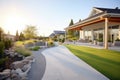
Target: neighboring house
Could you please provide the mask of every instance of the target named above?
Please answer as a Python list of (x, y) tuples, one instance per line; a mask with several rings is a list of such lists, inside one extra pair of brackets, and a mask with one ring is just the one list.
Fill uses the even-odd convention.
[(4, 38), (7, 39), (11, 39), (9, 40), (15, 41), (15, 36), (10, 34), (4, 34)]
[(102, 39), (105, 47), (107, 50), (108, 46), (108, 41), (116, 42), (115, 41), (116, 39), (120, 39), (120, 10), (117, 6), (115, 9), (106, 8), (102, 8), (94, 7), (91, 12), (88, 18), (85, 19), (81, 21), (76, 23), (73, 25), (69, 26), (66, 28), (64, 29), (69, 30), (79, 30), (79, 39), (85, 40), (88, 39), (86, 40), (91, 40), (93, 42), (94, 40), (98, 40)]
[(55, 30), (55, 32), (54, 30), (52, 34), (50, 34), (49, 38), (55, 38), (56, 36), (57, 40), (66, 38), (65, 37), (65, 31), (61, 31)]

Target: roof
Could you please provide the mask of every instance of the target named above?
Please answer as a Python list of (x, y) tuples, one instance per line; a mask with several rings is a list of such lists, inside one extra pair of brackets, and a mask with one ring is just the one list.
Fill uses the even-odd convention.
[(94, 15), (87, 17), (89, 18), (83, 19), (86, 20), (97, 16), (107, 13), (116, 13), (120, 14), (120, 10), (117, 6), (115, 9), (106, 8), (102, 8), (94, 7), (96, 9), (100, 11), (102, 11)]
[(115, 9), (107, 8), (103, 8), (93, 7), (100, 10), (104, 12), (111, 13), (120, 13), (120, 10), (117, 6)]
[(15, 35), (7, 34), (2, 34), (5, 36), (15, 37)]
[[(97, 18), (103, 16), (103, 17), (107, 16), (105, 17), (109, 16), (117, 16), (118, 17), (119, 16), (120, 18), (120, 9), (117, 7), (113, 9), (107, 8), (106, 8), (92, 7), (94, 8), (92, 10), (90, 16), (80, 22), (78, 22), (73, 25), (67, 27), (66, 29), (69, 28), (74, 27), (78, 25), (82, 24), (86, 22)], [(116, 15), (116, 14), (117, 14), (118, 15)]]
[(49, 37), (54, 37), (56, 35), (60, 35), (58, 34), (63, 35), (65, 34), (65, 31), (54, 30), (56, 31), (52, 31), (54, 32), (50, 34)]
[(55, 30), (54, 33), (55, 34), (65, 34), (65, 31), (59, 31)]
[(56, 36), (54, 35), (56, 34), (52, 33), (48, 36), (51, 37)]

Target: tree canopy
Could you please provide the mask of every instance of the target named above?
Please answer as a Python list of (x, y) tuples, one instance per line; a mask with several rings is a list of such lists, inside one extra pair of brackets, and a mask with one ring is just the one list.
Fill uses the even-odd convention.
[(27, 25), (24, 31), (23, 32), (23, 33), (26, 39), (27, 38), (28, 39), (33, 38), (37, 36), (37, 30), (36, 26)]

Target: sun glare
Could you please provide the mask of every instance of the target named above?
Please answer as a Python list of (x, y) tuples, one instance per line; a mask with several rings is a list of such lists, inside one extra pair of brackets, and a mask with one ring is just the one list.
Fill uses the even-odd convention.
[(10, 15), (6, 16), (4, 23), (4, 27), (7, 32), (9, 31), (10, 33), (15, 34), (16, 30), (22, 29), (21, 28), (21, 27), (26, 25), (28, 21), (26, 18), (20, 15), (16, 14), (8, 14)]

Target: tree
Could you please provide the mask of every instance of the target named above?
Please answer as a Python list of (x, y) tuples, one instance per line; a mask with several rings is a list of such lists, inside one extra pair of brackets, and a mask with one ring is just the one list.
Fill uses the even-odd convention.
[(19, 34), (17, 29), (16, 34), (15, 38), (17, 42), (19, 39)]
[(68, 30), (67, 33), (67, 38), (69, 38), (69, 39), (74, 37), (74, 31), (72, 30)]
[(80, 22), (83, 20), (79, 19), (79, 23)]
[(21, 31), (19, 38), (20, 41), (23, 41), (25, 38), (23, 33)]
[(37, 30), (35, 26), (27, 25), (26, 29), (23, 31), (25, 38), (28, 39), (33, 38), (37, 36)]
[(73, 19), (72, 18), (69, 25), (70, 26), (74, 24)]
[(0, 41), (2, 41), (3, 35), (4, 32), (2, 28), (0, 26)]
[(1, 40), (0, 43), (0, 58), (2, 58), (4, 54), (4, 47), (5, 49), (4, 44)]

